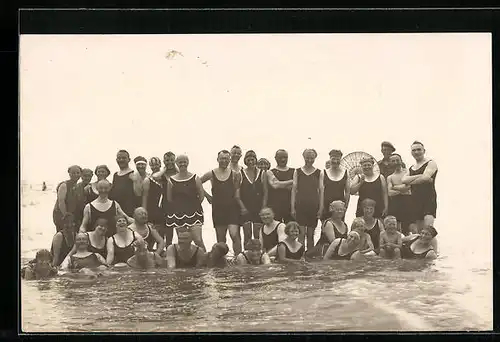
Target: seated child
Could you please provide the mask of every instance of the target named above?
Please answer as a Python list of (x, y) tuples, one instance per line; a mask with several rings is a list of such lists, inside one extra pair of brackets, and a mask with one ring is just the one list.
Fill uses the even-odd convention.
[(362, 217), (358, 217), (353, 220), (351, 227), (351, 231), (357, 231), (360, 236), (359, 252), (366, 256), (376, 256), (371, 238), (369, 234), (365, 232), (366, 226), (364, 219)]
[(398, 225), (396, 217), (392, 216), (387, 216), (384, 220), (385, 231), (382, 232), (380, 236), (380, 256), (384, 258), (392, 258), (401, 259), (401, 254), (402, 240), (401, 233), (397, 229), (397, 225)]

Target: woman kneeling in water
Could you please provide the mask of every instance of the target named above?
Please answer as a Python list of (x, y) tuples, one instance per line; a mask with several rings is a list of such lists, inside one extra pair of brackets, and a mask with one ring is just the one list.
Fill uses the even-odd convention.
[(128, 223), (125, 215), (119, 215), (115, 217), (116, 227), (116, 233), (107, 240), (107, 256), (106, 260), (108, 265), (126, 264), (127, 260), (134, 255), (134, 248), (133, 243), (138, 239), (142, 240), (142, 237), (137, 233), (128, 228)]
[(303, 260), (305, 250), (304, 245), (297, 240), (300, 232), (298, 223), (293, 221), (288, 223), (285, 227), (285, 234), (288, 236), (278, 244), (277, 257), (277, 261), (286, 263), (300, 261), (298, 260)]
[(157, 254), (153, 252), (149, 251), (147, 242), (144, 240), (136, 240), (134, 244), (135, 249), (135, 253), (132, 257), (127, 260), (127, 265), (133, 268), (138, 269), (144, 269), (164, 267), (166, 261)]
[(256, 239), (250, 239), (245, 247), (245, 251), (240, 253), (237, 257), (235, 261), (237, 265), (246, 265), (248, 264), (253, 265), (270, 264), (271, 262), (269, 257), (267, 253), (262, 250), (262, 246), (260, 240)]
[(171, 269), (176, 268), (192, 268), (201, 266), (205, 259), (205, 254), (204, 249), (196, 245), (192, 244), (192, 235), (189, 229), (177, 229), (178, 240), (178, 244), (173, 244), (168, 246), (166, 252), (166, 258), (167, 268)]
[(105, 259), (99, 254), (88, 250), (89, 245), (89, 241), (88, 236), (84, 233), (78, 233), (75, 238), (76, 251), (73, 255), (69, 255), (65, 259), (61, 265), (61, 268), (73, 271), (79, 271), (85, 268), (96, 268), (102, 265), (106, 265)]
[(402, 258), (407, 259), (436, 259), (438, 253), (436, 235), (438, 234), (435, 228), (431, 226), (423, 228), (419, 234), (412, 234), (403, 238), (403, 245), (401, 250)]
[(357, 231), (351, 230), (348, 235), (347, 239), (341, 238), (335, 239), (331, 244), (325, 254), (323, 258), (325, 260), (357, 260), (362, 258), (363, 254), (360, 253), (359, 249), (361, 240), (361, 236)]
[(57, 268), (52, 265), (52, 254), (46, 249), (42, 249), (37, 252), (35, 258), (29, 262), (26, 266), (21, 269), (21, 277), (27, 280), (35, 280), (47, 278), (57, 275)]

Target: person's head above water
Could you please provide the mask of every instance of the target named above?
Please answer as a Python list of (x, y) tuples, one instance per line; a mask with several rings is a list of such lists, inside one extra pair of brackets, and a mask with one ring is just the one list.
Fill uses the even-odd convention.
[(355, 248), (359, 245), (361, 238), (360, 234), (356, 231), (355, 230), (351, 230), (348, 234), (347, 239), (347, 243), (350, 248)]
[(262, 254), (262, 246), (260, 240), (256, 239), (250, 239), (245, 246), (245, 253), (248, 259), (252, 261), (252, 263), (256, 263), (261, 260), (260, 259)]
[(190, 231), (186, 229), (178, 229), (177, 232), (178, 240), (178, 244), (181, 246), (187, 246), (191, 244), (192, 240), (192, 236)]
[(291, 221), (286, 224), (285, 229), (284, 231), (287, 236), (293, 239), (299, 238), (298, 237), (300, 233), (299, 225), (298, 223), (294, 221)]
[(87, 234), (85, 233), (79, 232), (81, 233), (77, 233), (75, 237), (75, 242), (76, 250), (79, 251), (86, 251), (88, 247), (89, 243), (89, 239)]
[(109, 226), (108, 220), (104, 218), (98, 218), (95, 223), (94, 226), (94, 231), (98, 234), (102, 236), (106, 236), (105, 235)]
[(116, 232), (119, 233), (123, 233), (127, 231), (128, 227), (128, 223), (127, 219), (124, 215), (120, 214), (119, 214), (115, 216), (116, 228)]
[(98, 181), (96, 185), (96, 188), (98, 192), (100, 197), (107, 197), (111, 189), (111, 184), (107, 179), (103, 179), (99, 181)]
[(95, 174), (97, 178), (98, 181), (104, 179), (105, 179), (110, 175), (110, 171), (107, 165), (97, 165), (95, 169)]
[(76, 182), (81, 177), (82, 169), (80, 166), (76, 165), (71, 165), (73, 166), (68, 167), (67, 171), (69, 175), (71, 181)]
[(148, 214), (146, 209), (142, 207), (139, 207), (135, 209), (133, 213), (133, 217), (136, 223), (139, 224), (146, 224), (148, 221)]
[(438, 235), (438, 233), (436, 229), (432, 226), (426, 226), (420, 231), (421, 240), (425, 242), (430, 243), (430, 241)]
[(256, 153), (252, 150), (248, 150), (245, 154), (244, 159), (244, 164), (248, 167), (255, 167), (257, 162), (257, 157)]
[(229, 166), (230, 160), (230, 152), (226, 150), (222, 150), (218, 152), (217, 157), (217, 161), (219, 165), (220, 168), (225, 169)]
[(370, 198), (366, 198), (361, 202), (361, 206), (363, 210), (364, 217), (372, 217), (374, 214), (376, 206), (376, 201)]
[(42, 278), (49, 275), (49, 274), (52, 270), (52, 263), (53, 257), (50, 251), (46, 249), (40, 249), (36, 254), (34, 262), (34, 270), (40, 279), (41, 278)]
[(229, 248), (226, 243), (222, 242), (217, 242), (219, 243), (216, 243), (212, 246), (211, 253), (212, 258), (221, 258), (225, 256), (229, 252)]
[(130, 160), (130, 154), (125, 150), (120, 150), (117, 152), (116, 159), (117, 165), (118, 165), (120, 169), (124, 169), (128, 167)]
[(275, 156), (275, 160), (278, 166), (281, 167), (286, 167), (288, 160), (288, 153), (287, 151), (283, 149), (280, 149), (276, 151)]

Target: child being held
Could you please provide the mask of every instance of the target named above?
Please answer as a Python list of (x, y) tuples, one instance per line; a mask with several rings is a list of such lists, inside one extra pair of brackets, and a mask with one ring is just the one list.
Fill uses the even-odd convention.
[(380, 237), (380, 256), (384, 258), (389, 258), (401, 259), (401, 254), (402, 240), (401, 233), (397, 229), (398, 224), (396, 217), (392, 216), (387, 216), (384, 220), (385, 231), (381, 232)]
[(364, 219), (362, 217), (358, 217), (353, 220), (351, 227), (351, 231), (357, 231), (360, 236), (360, 242), (359, 249), (360, 253), (366, 256), (376, 256), (374, 249), (373, 243), (372, 243), (370, 235), (366, 231), (366, 227)]

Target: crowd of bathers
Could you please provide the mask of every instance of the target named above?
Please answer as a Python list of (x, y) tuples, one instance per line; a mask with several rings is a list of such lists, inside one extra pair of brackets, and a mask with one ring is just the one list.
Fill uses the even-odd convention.
[[(426, 157), (424, 145), (416, 140), (411, 145), (411, 153), (416, 163), (407, 169), (392, 143), (385, 141), (381, 144), (382, 159), (378, 162), (372, 157), (363, 157), (352, 171), (340, 167), (343, 153), (335, 148), (329, 152), (329, 159), (322, 170), (314, 166), (318, 153), (312, 148), (303, 151), (304, 165), (298, 168), (289, 168), (287, 150), (276, 150), (274, 169), (266, 158), (258, 159), (253, 149), (243, 153), (239, 145), (217, 153), (217, 167), (201, 175), (189, 172), (189, 156), (166, 152), (162, 160), (155, 156), (148, 160), (142, 156), (134, 157), (135, 170), (130, 167), (131, 158), (126, 150), (119, 150), (115, 159), (119, 169), (109, 182), (110, 171), (107, 165), (99, 165), (93, 170), (75, 165), (68, 167), (69, 179), (58, 184), (53, 219), (56, 229), (50, 250), (42, 249), (22, 270), (22, 276), (27, 279), (56, 275), (59, 270), (78, 272), (89, 269), (115, 267), (152, 268), (224, 267), (232, 265), (306, 262), (335, 259), (355, 260), (370, 257), (435, 259), (438, 252), (434, 222), (437, 206), (436, 184), (437, 163)], [(206, 199), (212, 208), (212, 221), (217, 241), (208, 252), (203, 240), (202, 230), (205, 220), (202, 203)], [(358, 198), (355, 217), (349, 227), (344, 220), (351, 196), (356, 194)], [(319, 222), (321, 229), (320, 239), (314, 245), (314, 234)], [(232, 241), (232, 258), (226, 240), (228, 234)], [(203, 186), (209, 180), (211, 184), (211, 193), (206, 192)], [(174, 231), (179, 242), (172, 244)], [(244, 166), (239, 165), (242, 155)]]

